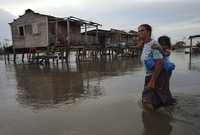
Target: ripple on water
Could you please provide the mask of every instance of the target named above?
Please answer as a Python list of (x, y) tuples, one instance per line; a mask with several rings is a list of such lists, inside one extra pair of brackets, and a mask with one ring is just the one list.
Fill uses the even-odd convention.
[(180, 122), (182, 123), (191, 125), (191, 126), (196, 129), (194, 130), (198, 133), (200, 133), (199, 126), (200, 128), (199, 120), (200, 122), (200, 95), (190, 95), (180, 94), (176, 96), (177, 101), (177, 105), (173, 108), (172, 113), (173, 111), (173, 116), (176, 122)]

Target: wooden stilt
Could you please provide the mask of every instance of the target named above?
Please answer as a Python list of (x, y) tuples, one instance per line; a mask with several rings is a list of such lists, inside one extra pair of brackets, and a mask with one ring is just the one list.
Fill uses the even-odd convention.
[(192, 37), (190, 40), (190, 49), (189, 62), (189, 66), (191, 69), (191, 63), (192, 51)]
[(22, 61), (24, 64), (24, 53), (22, 53)]
[(15, 65), (16, 63), (16, 52), (14, 47), (13, 49), (14, 61)]
[(66, 62), (68, 62), (68, 58), (70, 50), (69, 51), (70, 47), (70, 39), (71, 41), (70, 36), (70, 21), (68, 17), (67, 22), (67, 44), (65, 46), (66, 60)]
[(39, 52), (37, 52), (37, 54), (36, 63), (39, 64)]
[(4, 49), (3, 53), (5, 64), (7, 64), (6, 54), (6, 50)]

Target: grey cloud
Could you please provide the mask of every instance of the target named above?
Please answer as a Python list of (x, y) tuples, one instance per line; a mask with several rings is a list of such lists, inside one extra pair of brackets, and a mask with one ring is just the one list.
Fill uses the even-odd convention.
[(10, 28), (8, 24), (10, 22), (11, 22), (14, 17), (13, 15), (1, 9), (0, 10), (0, 30), (1, 28), (0, 35), (0, 40), (5, 38), (9, 38), (10, 40), (11, 37)]
[(1, 6), (12, 5), (16, 5), (26, 3), (32, 3), (36, 1), (40, 1), (38, 0), (30, 0), (32, 1), (24, 0), (0, 0)]
[(92, 6), (86, 7), (82, 9), (73, 9), (75, 10), (66, 9), (65, 7), (57, 9), (48, 9), (51, 13), (55, 13), (62, 16), (74, 15), (80, 17), (86, 18), (88, 19), (100, 21), (101, 23), (113, 26), (117, 26), (127, 28), (132, 28), (134, 24), (135, 25), (142, 23), (148, 23), (152, 24), (156, 26), (160, 26), (172, 23), (184, 22), (185, 21), (191, 20), (196, 21), (200, 21), (198, 20), (193, 20), (193, 19), (198, 17), (200, 12), (200, 7), (199, 9), (200, 2), (197, 2), (197, 0), (193, 0), (193, 2), (188, 2), (184, 1), (180, 2), (162, 2), (145, 3), (125, 4), (121, 6), (114, 6), (109, 8), (105, 8), (100, 5), (96, 6)]
[[(57, 8), (51, 8), (47, 7), (46, 9), (37, 9), (37, 12), (58, 16), (75, 16), (86, 19), (94, 21), (101, 23), (105, 26), (128, 30), (133, 28), (142, 23), (150, 23), (155, 27), (159, 27), (161, 31), (163, 26), (175, 27), (174, 28), (179, 26), (174, 24), (191, 25), (195, 24), (200, 24), (200, 19), (199, 15), (200, 11), (200, 2), (197, 0), (179, 0), (172, 2), (163, 2), (141, 3), (134, 3), (130, 4), (129, 2), (120, 5), (118, 4), (109, 5), (105, 7), (100, 1), (99, 6), (93, 2), (93, 4), (88, 4), (91, 0), (86, 0), (82, 8), (74, 8), (70, 7), (66, 8), (65, 6)], [(8, 2), (18, 3), (22, 3), (28, 0), (12, 0)], [(189, 31), (189, 27), (181, 31), (183, 35), (183, 31)], [(6, 4), (6, 0), (0, 2)], [(191, 31), (194, 31), (195, 28), (191, 28)], [(181, 33), (177, 33), (177, 35), (181, 35)], [(39, 1), (35, 0), (33, 1)]]

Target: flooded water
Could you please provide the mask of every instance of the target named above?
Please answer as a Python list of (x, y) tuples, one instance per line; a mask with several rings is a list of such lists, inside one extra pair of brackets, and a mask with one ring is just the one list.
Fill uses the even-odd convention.
[(141, 106), (140, 99), (144, 81), (144, 70), (138, 58), (109, 58), (93, 61), (89, 61), (77, 63), (72, 56), (69, 64), (61, 64), (57, 65), (51, 64), (48, 66), (40, 65), (16, 64), (4, 64), (3, 57), (0, 61), (0, 135), (123, 135), (185, 135), (196, 135), (200, 134), (200, 69), (200, 56), (193, 56), (191, 65), (189, 65), (189, 55), (182, 52), (174, 52), (172, 55), (172, 61), (176, 63), (176, 69), (173, 73), (171, 80), (171, 90), (178, 102), (176, 106), (169, 108), (163, 108), (156, 112), (151, 112), (144, 110)]

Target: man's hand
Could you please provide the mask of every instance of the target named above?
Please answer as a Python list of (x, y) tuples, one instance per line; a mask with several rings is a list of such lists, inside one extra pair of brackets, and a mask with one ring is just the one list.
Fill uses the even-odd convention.
[(153, 49), (156, 49), (160, 51), (161, 50), (162, 50), (161, 46), (157, 45), (158, 44), (154, 44), (150, 47)]
[(136, 47), (139, 48), (143, 48), (144, 44), (144, 41), (143, 40), (138, 38), (137, 40), (137, 44)]
[(162, 70), (161, 59), (157, 59), (156, 61), (155, 59), (155, 68), (152, 74), (151, 79), (147, 85), (148, 90), (149, 89), (153, 89), (154, 91), (155, 87), (156, 81), (158, 78), (160, 74), (161, 68)]
[(152, 78), (147, 85), (147, 88), (151, 90), (154, 90), (155, 88), (155, 80)]

